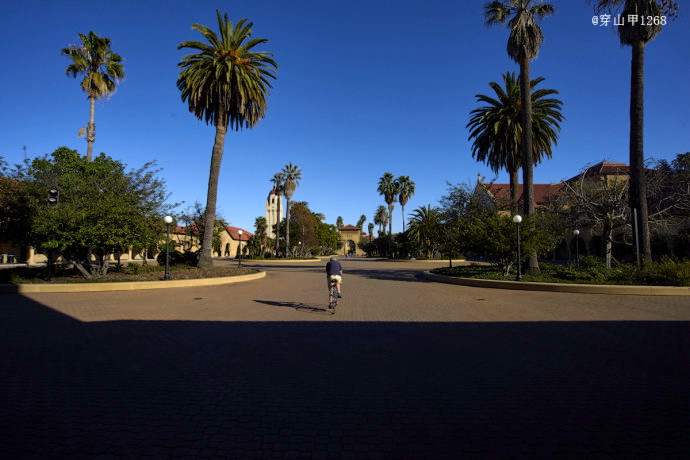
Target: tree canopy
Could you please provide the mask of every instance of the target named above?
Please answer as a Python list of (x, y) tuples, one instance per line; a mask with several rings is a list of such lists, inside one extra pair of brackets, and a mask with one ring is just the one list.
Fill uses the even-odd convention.
[[(7, 204), (19, 214), (12, 234), (3, 235), (17, 242), (32, 246), (39, 252), (62, 256), (72, 261), (86, 278), (106, 275), (110, 255), (134, 247), (150, 247), (160, 241), (164, 233), (163, 217), (174, 205), (166, 205), (167, 194), (164, 180), (159, 178), (154, 163), (148, 163), (138, 169), (128, 171), (122, 163), (102, 153), (91, 162), (79, 156), (77, 152), (61, 146), (49, 156), (37, 158), (27, 164), (19, 165), (9, 174), (16, 191)], [(91, 252), (100, 263), (94, 267), (88, 259)], [(54, 194), (54, 201), (48, 200)]]

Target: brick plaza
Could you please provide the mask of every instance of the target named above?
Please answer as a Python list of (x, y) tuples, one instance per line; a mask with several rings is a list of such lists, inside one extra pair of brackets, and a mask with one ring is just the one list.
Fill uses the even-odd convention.
[(252, 264), (268, 273), (264, 279), (224, 286), (143, 291), (0, 295), (0, 383), (6, 395), (0, 403), (1, 458), (447, 458), (470, 457), (688, 457), (690, 450), (690, 305), (689, 297), (618, 296), (498, 290), (441, 284), (420, 279), (419, 271), (438, 264), (341, 259), (344, 269), (343, 297), (335, 315), (326, 313), (327, 294), (322, 262)]

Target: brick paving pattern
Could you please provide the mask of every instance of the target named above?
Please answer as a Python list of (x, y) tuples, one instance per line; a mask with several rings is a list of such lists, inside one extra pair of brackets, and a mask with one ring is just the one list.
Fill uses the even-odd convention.
[(496, 290), (424, 282), (418, 275), (426, 264), (344, 259), (343, 297), (334, 316), (325, 311), (328, 295), (322, 273), (324, 263), (254, 264), (269, 272), (265, 278), (252, 282), (214, 287), (95, 293), (0, 295), (0, 384), (6, 396), (0, 402), (0, 458), (302, 458), (613, 457), (688, 458), (690, 451), (690, 305), (687, 297), (616, 296)]

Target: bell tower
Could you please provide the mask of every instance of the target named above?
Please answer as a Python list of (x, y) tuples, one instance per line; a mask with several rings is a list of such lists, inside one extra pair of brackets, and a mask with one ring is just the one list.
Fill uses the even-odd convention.
[(265, 216), (267, 225), (267, 229), (266, 233), (268, 237), (275, 238), (274, 226), (279, 222), (283, 220), (282, 214), (283, 214), (282, 196), (276, 193), (275, 189), (271, 189), (267, 198), (265, 209)]

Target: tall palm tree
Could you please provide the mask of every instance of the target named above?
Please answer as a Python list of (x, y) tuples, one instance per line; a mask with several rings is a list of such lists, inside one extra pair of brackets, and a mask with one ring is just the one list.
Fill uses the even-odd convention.
[(437, 207), (433, 207), (429, 205), (418, 208), (413, 211), (408, 232), (411, 239), (417, 241), (424, 250), (427, 258), (433, 257), (434, 249), (439, 243), (439, 233), (441, 217), (441, 210)]
[(389, 232), (388, 236), (389, 242), (389, 256), (392, 256), (392, 214), (397, 196), (399, 192), (398, 184), (396, 182), (392, 173), (386, 171), (379, 181), (377, 190), (384, 198), (384, 200), (388, 206), (388, 216)]
[[(275, 194), (279, 205), (282, 198), (279, 198), (283, 195), (284, 179), (283, 172), (279, 172), (274, 174), (270, 180), (273, 184), (273, 190)], [(279, 250), (279, 241), (280, 223), (282, 216), (280, 210), (280, 205), (277, 209), (279, 212), (276, 220), (275, 229), (275, 251), (277, 256)]]
[[(511, 206), (514, 214), (518, 212), (518, 173), (522, 163), (521, 150), (522, 130), (520, 121), (521, 113), (521, 101), (519, 84), (514, 72), (507, 72), (502, 75), (505, 88), (495, 82), (488, 83), (496, 94), (496, 99), (482, 94), (476, 95), (477, 101), (488, 104), (471, 111), (470, 121), (466, 126), (471, 130), (468, 140), (473, 138), (472, 157), (489, 165), (494, 174), (505, 168), (510, 178)], [(551, 158), (552, 153), (551, 146), (557, 144), (560, 127), (559, 123), (564, 118), (561, 113), (562, 101), (545, 97), (559, 92), (552, 89), (543, 89), (535, 90), (535, 86), (545, 79), (541, 77), (530, 81), (532, 106), (533, 164), (539, 164), (544, 156)]]
[[(555, 9), (552, 5), (538, 0), (496, 0), (485, 5), (485, 20), (488, 25), (504, 25), (507, 21), (510, 32), (507, 44), (507, 52), (510, 58), (520, 65), (521, 121), (523, 134), (521, 145), (522, 149), (523, 189), (524, 213), (528, 216), (534, 214), (533, 165), (532, 152), (533, 141), (532, 128), (532, 112), (530, 92), (530, 62), (537, 56), (544, 39), (541, 29), (534, 18), (543, 18), (554, 13)], [(528, 272), (533, 273), (539, 273), (539, 268), (536, 253), (530, 254)]]
[[(228, 125), (236, 131), (242, 128), (252, 129), (265, 116), (270, 79), (275, 79), (277, 66), (270, 52), (252, 51), (255, 47), (269, 40), (258, 38), (252, 39), (252, 23), (243, 18), (235, 24), (229, 21), (227, 14), (223, 15), (217, 10), (219, 34), (201, 24), (193, 24), (191, 29), (199, 31), (208, 43), (197, 41), (186, 41), (178, 45), (178, 49), (189, 48), (199, 52), (184, 56), (178, 65), (181, 70), (177, 82), (183, 102), (187, 102), (190, 110), (197, 118), (215, 126), (215, 136), (211, 159), (205, 216), (206, 228), (212, 228), (215, 218), (219, 175)], [(203, 268), (213, 267), (211, 248), (212, 235), (205, 231), (199, 265)]]
[(401, 206), (402, 212), (403, 232), (405, 232), (405, 217), (404, 208), (408, 201), (410, 197), (414, 196), (415, 190), (415, 183), (411, 180), (409, 176), (399, 176), (396, 180), (397, 185), (399, 190), (398, 200)]
[(290, 231), (290, 205), (291, 199), (302, 177), (302, 172), (297, 165), (293, 165), (291, 162), (286, 164), (281, 172), (284, 178), (283, 189), (286, 199), (287, 204), (286, 215), (286, 223), (287, 227), (286, 232), (286, 252), (290, 253), (290, 243), (289, 239)]
[(379, 205), (374, 215), (374, 223), (379, 226), (379, 232), (385, 231), (385, 227), (387, 226), (388, 222), (388, 212), (385, 206)]
[(640, 21), (633, 23), (628, 19), (629, 15), (634, 15), (639, 18), (666, 16), (667, 20), (671, 20), (678, 16), (679, 6), (675, 1), (667, 0), (597, 0), (595, 10), (598, 14), (602, 12), (621, 13), (623, 20), (617, 29), (621, 44), (631, 46), (632, 52), (631, 65), (629, 118), (630, 116), (629, 153), (630, 179), (629, 197), (630, 209), (637, 209), (639, 225), (633, 225), (634, 234), (639, 236), (641, 253), (646, 260), (651, 260), (651, 247), (648, 220), (647, 189), (644, 166), (644, 61), (646, 44), (654, 39), (662, 30), (661, 21), (647, 21), (644, 26)]
[(71, 64), (66, 67), (66, 74), (75, 78), (79, 75), (85, 75), (80, 85), (83, 91), (87, 93), (90, 104), (90, 112), (89, 121), (86, 128), (87, 152), (87, 161), (92, 161), (93, 144), (95, 140), (95, 124), (94, 119), (95, 101), (102, 97), (108, 97), (115, 92), (117, 83), (125, 77), (122, 57), (111, 50), (111, 39), (104, 37), (100, 37), (91, 30), (88, 35), (79, 34), (81, 44), (73, 44), (61, 50), (61, 54), (69, 56), (72, 60)]

